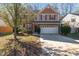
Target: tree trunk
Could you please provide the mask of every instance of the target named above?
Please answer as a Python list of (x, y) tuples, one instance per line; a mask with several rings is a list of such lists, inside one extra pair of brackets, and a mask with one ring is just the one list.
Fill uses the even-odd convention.
[(14, 51), (13, 49), (14, 53), (14, 56), (16, 56), (16, 48), (18, 47), (16, 47), (18, 40), (16, 30), (16, 24), (14, 27), (14, 32), (13, 30), (14, 34)]
[(16, 27), (14, 29), (14, 39), (17, 40), (17, 38)]
[(14, 9), (15, 13), (14, 24), (14, 39), (17, 40), (17, 31), (16, 33), (17, 29), (17, 25), (18, 15), (17, 11), (18, 13), (17, 8), (18, 10), (17, 5), (19, 4), (15, 3), (14, 4)]

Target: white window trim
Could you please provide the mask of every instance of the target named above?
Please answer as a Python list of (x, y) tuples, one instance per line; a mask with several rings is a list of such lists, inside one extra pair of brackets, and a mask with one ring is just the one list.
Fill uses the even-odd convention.
[(37, 15), (37, 20), (34, 21), (60, 21), (59, 20), (59, 16), (58, 14), (55, 20), (50, 20), (49, 17), (49, 16), (47, 18), (47, 20), (45, 20), (45, 15), (53, 15), (57, 15), (55, 14), (41, 14), (42, 16), (42, 20), (40, 20), (40, 15)]

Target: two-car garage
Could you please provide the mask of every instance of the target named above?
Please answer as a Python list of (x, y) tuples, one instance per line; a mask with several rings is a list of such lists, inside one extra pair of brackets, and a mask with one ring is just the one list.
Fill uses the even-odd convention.
[[(40, 32), (40, 34), (58, 34), (59, 32), (59, 24), (34, 24), (33, 29), (34, 27), (33, 31), (34, 29), (34, 33), (36, 33)], [(36, 32), (36, 30), (37, 30), (37, 31)]]
[(58, 26), (56, 27), (41, 27), (41, 34), (58, 34)]

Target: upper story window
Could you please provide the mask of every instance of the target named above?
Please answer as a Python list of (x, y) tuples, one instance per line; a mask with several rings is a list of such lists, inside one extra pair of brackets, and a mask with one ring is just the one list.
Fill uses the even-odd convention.
[(54, 16), (54, 20), (55, 20), (57, 16), (55, 14)]
[(42, 20), (42, 15), (40, 15), (40, 20)]
[(50, 15), (49, 14), (49, 19), (52, 20), (54, 18)]
[(49, 19), (51, 20), (55, 20), (56, 18), (56, 16), (54, 15), (49, 15)]
[(73, 18), (72, 17), (71, 22), (76, 22), (76, 20), (77, 19)]
[(49, 15), (45, 15), (45, 20), (47, 20), (47, 16)]

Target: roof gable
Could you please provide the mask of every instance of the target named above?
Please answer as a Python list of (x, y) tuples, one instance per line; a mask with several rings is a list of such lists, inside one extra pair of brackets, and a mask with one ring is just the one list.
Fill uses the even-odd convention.
[(58, 14), (58, 12), (53, 8), (49, 5), (45, 8), (43, 9), (38, 13), (43, 14), (47, 14), (45, 13), (49, 14), (53, 14), (52, 13)]

